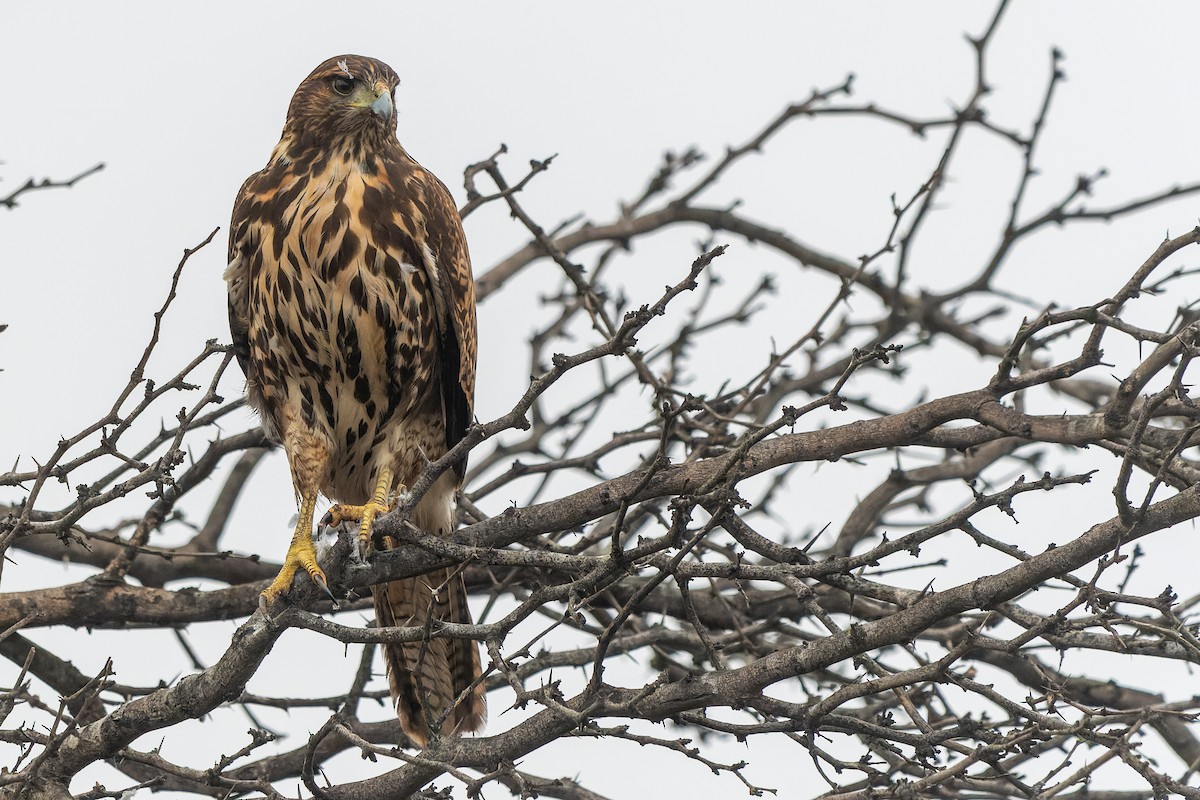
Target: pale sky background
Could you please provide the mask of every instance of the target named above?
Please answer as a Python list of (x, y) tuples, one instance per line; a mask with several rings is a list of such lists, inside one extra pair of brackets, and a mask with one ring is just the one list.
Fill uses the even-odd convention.
[[(119, 4), (43, 2), (7, 5), (0, 16), (0, 196), (30, 177), (66, 178), (103, 160), (108, 167), (71, 190), (28, 194), (17, 211), (0, 210), (0, 323), (0, 464), (51, 453), (54, 442), (100, 416), (137, 360), (181, 252), (221, 226), (214, 243), (189, 262), (156, 365), (179, 365), (209, 338), (225, 339), (224, 232), (234, 194), (245, 176), (265, 164), (295, 85), (326, 56), (350, 52), (379, 57), (398, 71), (399, 137), (463, 201), (461, 169), (507, 143), (506, 175), (517, 180), (529, 159), (559, 155), (521, 199), (547, 229), (579, 211), (600, 222), (612, 218), (618, 201), (636, 197), (666, 150), (696, 145), (711, 155), (746, 140), (786, 105), (857, 73), (855, 98), (919, 117), (940, 117), (969, 94), (973, 55), (962, 34), (981, 33), (995, 6), (978, 2), (721, 3), (289, 3)], [(1200, 7), (1192, 3), (1018, 2), (1009, 10), (991, 52), (991, 119), (1026, 133), (1042, 96), (1052, 45), (1064, 50), (1066, 73), (1038, 156), (1044, 172), (1031, 188), (1029, 208), (1039, 208), (1064, 193), (1078, 174), (1108, 168), (1093, 203), (1107, 206), (1200, 178), (1197, 141)], [(879, 247), (891, 222), (890, 193), (905, 199), (928, 173), (944, 141), (936, 130), (925, 144), (877, 120), (798, 121), (707, 196), (713, 204), (743, 198), (745, 213), (824, 251), (850, 259)], [(1039, 236), (1004, 275), (1003, 287), (1070, 305), (1096, 300), (1121, 283), (1165, 235), (1195, 226), (1200, 201), (1185, 198), (1109, 226), (1093, 223)], [(1020, 165), (1015, 151), (974, 133), (969, 154), (952, 173), (930, 249), (919, 252), (913, 283), (935, 289), (956, 285), (995, 240)], [(650, 780), (736, 797), (744, 791), (734, 778), (715, 778), (695, 763), (622, 744), (598, 756), (593, 743), (576, 742), (527, 760), (530, 772), (572, 776), (612, 798), (640, 796)], [(508, 409), (524, 385), (511, 374), (537, 310), (533, 295), (557, 286), (556, 268), (544, 264), (524, 276), (530, 307), (482, 306), (478, 417), (488, 420)], [(718, 756), (751, 760), (750, 778), (789, 799), (821, 792), (800, 750), (725, 745)], [(240, 516), (271, 531), (226, 544), (278, 558), (285, 546), (290, 494), (283, 460), (277, 457), (255, 477), (269, 519)], [(479, 274), (527, 239), (498, 205), (469, 218), (466, 228)], [(634, 253), (655, 268), (650, 290), (680, 276), (694, 254), (695, 230), (637, 246)], [(172, 678), (188, 667), (168, 643), (117, 659), (118, 680), (136, 685)], [(5, 569), (4, 592), (78, 579), (76, 573), (18, 556), (28, 570)], [(303, 633), (286, 636), (263, 670), (305, 658)], [(208, 664), (220, 654), (232, 625), (214, 625), (196, 634)], [(30, 638), (67, 651), (76, 632), (36, 630)], [(88, 671), (98, 670), (113, 634), (100, 634)], [(784, 285), (804, 308), (810, 289), (801, 276)], [(742, 259), (770, 257), (731, 238)], [(0, 684), (8, 684), (16, 668), (0, 662)], [(235, 748), (201, 738), (215, 755)], [(174, 732), (165, 747), (193, 746)], [(828, 301), (829, 284), (822, 283), (815, 307)], [(750, 331), (764, 347), (773, 330)]]

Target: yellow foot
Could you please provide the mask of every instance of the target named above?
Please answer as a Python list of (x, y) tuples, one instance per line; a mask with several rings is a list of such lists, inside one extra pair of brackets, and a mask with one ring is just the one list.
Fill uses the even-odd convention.
[[(393, 472), (388, 468), (382, 468), (380, 472), (370, 501), (360, 506), (337, 504), (331, 507), (322, 519), (322, 523), (333, 526), (345, 521), (360, 521), (359, 544), (360, 554), (367, 552), (373, 522), (376, 516), (386, 513), (392, 509), (388, 504), (388, 499), (392, 492)], [(401, 486), (397, 488), (401, 496), (406, 489)]]
[(316, 495), (314, 494), (303, 498), (294, 534), (282, 567), (274, 580), (260, 595), (260, 606), (265, 608), (271, 605), (282, 595), (290, 591), (296, 573), (302, 569), (316, 585), (320, 587), (332, 601), (334, 598), (328, 587), (325, 574), (317, 563), (311, 528)]
[(368, 553), (371, 552), (370, 541), (372, 526), (375, 518), (390, 511), (396, 505), (388, 506), (373, 500), (361, 506), (353, 505), (335, 504), (327, 512), (321, 520), (321, 525), (336, 526), (346, 521), (360, 522), (356, 555), (359, 562), (364, 561)]
[(301, 570), (305, 571), (313, 582), (318, 586), (332, 599), (323, 570), (317, 565), (315, 548), (310, 536), (294, 541), (289, 549), (282, 568), (273, 581), (260, 595), (263, 604), (270, 606), (282, 595), (290, 591), (296, 573)]
[(371, 502), (360, 506), (356, 505), (334, 504), (321, 519), (321, 525), (334, 527), (346, 521), (359, 522), (367, 518), (371, 519), (390, 510), (388, 506)]

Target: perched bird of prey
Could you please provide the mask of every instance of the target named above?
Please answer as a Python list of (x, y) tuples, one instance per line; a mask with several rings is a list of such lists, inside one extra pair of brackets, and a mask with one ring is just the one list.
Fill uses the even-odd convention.
[[(246, 179), (234, 204), (226, 276), (233, 347), (247, 379), (247, 396), (272, 437), (283, 443), (301, 511), (283, 568), (261, 597), (268, 606), (289, 590), (298, 570), (325, 588), (326, 578), (316, 561), (312, 530), (318, 492), (339, 503), (330, 510), (331, 521), (360, 520), (360, 546), (388, 549), (396, 542), (371, 535), (372, 521), (426, 466), (460, 441), (472, 419), (477, 345), (475, 298), (468, 251), (459, 215), (447, 188), (407, 153), (396, 138), (395, 71), (378, 60), (347, 54), (324, 61), (299, 86), (290, 103), (282, 135), (265, 168)], [(435, 637), (426, 641), (384, 646), (391, 692), (405, 732), (423, 746), (439, 721), (442, 734), (479, 730), (485, 717), (478, 648), (473, 640)], [(471, 623), (462, 574), (449, 568), (373, 587), (378, 625), (425, 625), (430, 619)], [(464, 462), (443, 474), (417, 505), (411, 520), (429, 534), (447, 536), (453, 528), (455, 495), (466, 467)]]

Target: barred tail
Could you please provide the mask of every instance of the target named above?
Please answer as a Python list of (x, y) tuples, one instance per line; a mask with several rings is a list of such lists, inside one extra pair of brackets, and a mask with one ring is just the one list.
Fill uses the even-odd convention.
[[(486, 721), (486, 709), (482, 684), (473, 685), (482, 672), (477, 644), (473, 640), (436, 637), (414, 642), (384, 645), (383, 649), (391, 694), (402, 726), (410, 738), (420, 746), (427, 745), (431, 725), (442, 719), (441, 729), (444, 734), (460, 734), (480, 730)], [(415, 577), (373, 586), (377, 623), (382, 626), (427, 626), (432, 618), (434, 632), (439, 621), (468, 624), (472, 623), (464, 580), (460, 572), (452, 568), (443, 568)], [(414, 522), (420, 527), (443, 534), (450, 530), (449, 503), (428, 495), (417, 507)], [(463, 692), (468, 693), (447, 713)]]

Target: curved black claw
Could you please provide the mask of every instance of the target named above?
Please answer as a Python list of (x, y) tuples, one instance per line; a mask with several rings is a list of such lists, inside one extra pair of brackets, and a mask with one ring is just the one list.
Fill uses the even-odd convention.
[(315, 584), (319, 587), (333, 604), (335, 608), (339, 607), (339, 602), (329, 588), (324, 576), (310, 576)]

